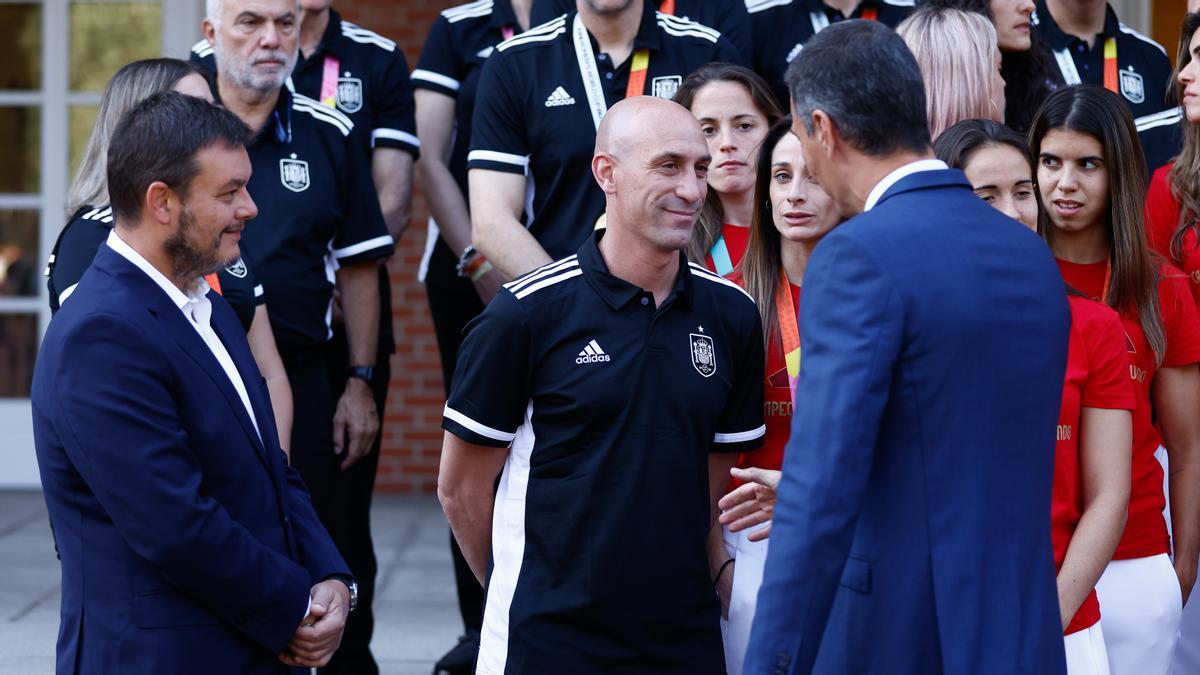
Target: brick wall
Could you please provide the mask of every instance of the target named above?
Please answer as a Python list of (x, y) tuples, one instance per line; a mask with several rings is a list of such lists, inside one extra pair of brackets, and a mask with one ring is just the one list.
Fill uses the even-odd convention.
[[(393, 295), (393, 324), (396, 330), (397, 352), (392, 359), (392, 382), (383, 424), (383, 447), (376, 490), (394, 492), (434, 492), (442, 435), (440, 424), (444, 394), (437, 347), (423, 285), (415, 279), (425, 241), (428, 209), (419, 189), (415, 189), (412, 221), (389, 265)], [(344, 18), (396, 41), (401, 45), (411, 68), (415, 65), (428, 30), (441, 10), (466, 0), (338, 0), (334, 5)]]

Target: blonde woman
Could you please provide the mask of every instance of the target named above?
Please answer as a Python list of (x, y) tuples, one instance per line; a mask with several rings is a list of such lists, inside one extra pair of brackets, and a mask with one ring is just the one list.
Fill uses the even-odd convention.
[(1005, 82), (1000, 72), (1001, 58), (996, 30), (990, 21), (978, 13), (942, 8), (922, 8), (899, 25), (897, 31), (912, 52), (916, 59), (925, 83), (926, 104), (931, 136), (935, 140), (944, 131), (958, 122), (967, 119), (989, 119), (1003, 123), (1006, 105)]

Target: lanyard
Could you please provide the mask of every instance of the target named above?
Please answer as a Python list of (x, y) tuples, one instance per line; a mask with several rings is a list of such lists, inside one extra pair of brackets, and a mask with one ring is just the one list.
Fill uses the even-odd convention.
[(1111, 257), (1106, 262), (1105, 276), (1101, 295), (1099, 299), (1100, 302), (1106, 305), (1108, 304), (1108, 298), (1111, 282)]
[[(608, 108), (602, 83), (589, 36), (580, 17), (577, 13), (572, 24), (573, 40), (578, 64), (594, 125), (597, 130)], [(643, 94), (649, 62), (649, 51), (645, 48), (634, 51), (628, 85), (625, 94), (626, 98)]]
[[(1119, 93), (1117, 45), (1114, 37), (1105, 38), (1104, 49), (1103, 83), (1104, 88), (1115, 93)], [(1069, 49), (1065, 48), (1053, 52), (1066, 86), (1081, 84), (1082, 80)]]
[(800, 369), (801, 349), (797, 318), (791, 295), (791, 285), (785, 271), (781, 266), (780, 275), (775, 296), (776, 312), (779, 326), (792, 401), (794, 409), (796, 401), (796, 387)]
[(719, 235), (717, 240), (712, 247), (710, 252), (714, 265), (716, 273), (721, 276), (726, 276), (733, 271), (733, 266), (728, 248), (724, 240), (723, 235)]
[(340, 68), (340, 62), (334, 55), (326, 54), (323, 65), (323, 74), (320, 93), (320, 102), (330, 107), (336, 107), (336, 103), (338, 82), (338, 76)]
[(506, 25), (501, 28), (502, 38), (506, 41), (512, 38), (515, 34), (514, 28), (510, 25)]
[(662, 0), (659, 9), (661, 13), (669, 15), (675, 15), (675, 0)]
[(205, 281), (208, 283), (209, 287), (219, 295), (223, 295), (221, 285), (217, 273), (213, 273), (204, 276)]
[(1117, 51), (1117, 44), (1115, 38), (1110, 37), (1105, 40), (1104, 49), (1104, 59), (1103, 80), (1104, 88), (1114, 93), (1119, 94)]

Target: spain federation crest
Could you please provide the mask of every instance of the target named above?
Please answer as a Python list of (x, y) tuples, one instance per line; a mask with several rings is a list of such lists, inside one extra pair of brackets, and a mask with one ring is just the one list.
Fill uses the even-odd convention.
[(715, 353), (713, 339), (706, 335), (689, 333), (692, 363), (697, 372), (704, 377), (711, 377), (716, 371)]
[(673, 99), (682, 82), (682, 76), (671, 76), (657, 77), (652, 80), (652, 86), (651, 91), (652, 95), (659, 98), (668, 100)]
[(290, 158), (280, 159), (280, 174), (282, 185), (293, 192), (303, 192), (311, 185), (308, 161), (296, 159), (294, 152)]
[(246, 278), (248, 271), (244, 261), (239, 257), (234, 263), (226, 267), (226, 272), (235, 277), (241, 279)]
[(361, 79), (348, 77), (343, 77), (338, 79), (336, 103), (338, 107), (347, 113), (353, 113), (357, 112), (362, 108), (363, 100), (363, 91)]
[(1145, 98), (1144, 82), (1142, 76), (1138, 73), (1131, 70), (1119, 70), (1119, 76), (1120, 90), (1122, 95), (1132, 103), (1137, 104), (1144, 102)]

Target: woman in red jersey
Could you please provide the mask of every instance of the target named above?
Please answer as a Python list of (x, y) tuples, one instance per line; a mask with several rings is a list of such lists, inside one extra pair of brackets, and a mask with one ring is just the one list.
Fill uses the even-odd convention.
[[(1053, 250), (1066, 283), (1088, 296), (1101, 300), (1121, 314), (1137, 404), (1133, 415), (1132, 482), (1128, 519), (1115, 553), (1097, 585), (1107, 652), (1113, 673), (1168, 673), (1177, 637), (1182, 605), (1194, 584), (1200, 539), (1200, 466), (1200, 369), (1200, 323), (1184, 274), (1164, 261), (1156, 261), (1148, 249), (1143, 223), (1144, 163), (1133, 121), (1126, 106), (1112, 93), (1097, 87), (1075, 86), (1054, 92), (1039, 111), (1030, 132), (1030, 149), (1037, 158), (1037, 178), (1042, 206), (1040, 230)], [(1163, 469), (1155, 455), (1161, 441), (1169, 456), (1171, 512), (1175, 522), (1174, 563), (1164, 517)]]
[[(1117, 312), (1069, 288), (1072, 323), (1057, 435), (1051, 515), (1051, 525), (1068, 674), (1108, 675), (1109, 670), (1101, 624), (1101, 609), (1093, 589), (1113, 554), (1125, 525), (1130, 489), (1131, 410), (1135, 407), (1134, 389), (1130, 381), (1125, 334)], [(936, 140), (935, 153), (951, 167), (962, 169), (978, 195), (1025, 226), (1036, 231), (1038, 214), (1034, 181), (1034, 165), (1023, 137), (992, 120), (968, 120), (954, 125)]]
[[(1181, 101), (1184, 120), (1182, 124), (1183, 148), (1174, 161), (1156, 171), (1150, 184), (1146, 207), (1147, 230), (1151, 246), (1187, 274), (1192, 295), (1200, 309), (1200, 30), (1200, 14), (1190, 13), (1184, 20), (1181, 30), (1175, 78), (1176, 99)], [(1200, 671), (1200, 607), (1193, 607), (1184, 611), (1174, 663), (1174, 672), (1192, 673)]]
[(754, 208), (755, 167), (760, 145), (769, 129), (783, 114), (770, 89), (760, 76), (743, 67), (725, 63), (711, 63), (699, 68), (684, 80), (673, 99), (690, 110), (700, 122), (712, 157), (708, 177), (709, 193), (687, 250), (689, 260), (704, 263), (719, 274), (728, 276), (744, 255), (750, 234), (750, 221)]
[(1150, 244), (1154, 249), (1188, 274), (1193, 297), (1200, 304), (1200, 200), (1200, 34), (1196, 30), (1200, 25), (1200, 14), (1188, 14), (1182, 26), (1175, 80), (1176, 97), (1181, 101), (1185, 120), (1182, 125), (1184, 141), (1183, 149), (1175, 160), (1155, 171), (1150, 183), (1146, 206), (1146, 223)]
[[(762, 448), (741, 456), (734, 472), (735, 480), (781, 469), (784, 448), (790, 435), (795, 379), (799, 369), (799, 336), (797, 320), (804, 272), (811, 253), (820, 240), (842, 220), (827, 195), (815, 182), (805, 168), (800, 142), (790, 131), (790, 118), (784, 118), (773, 125), (762, 142), (753, 190), (755, 196), (747, 251), (730, 279), (742, 286), (755, 300), (761, 316), (767, 356), (764, 387), (764, 415), (767, 431)], [(725, 637), (727, 671), (732, 675), (741, 674), (767, 551), (767, 542), (756, 537), (755, 530), (733, 531), (716, 531), (710, 541), (710, 561), (718, 591), (728, 609)]]

